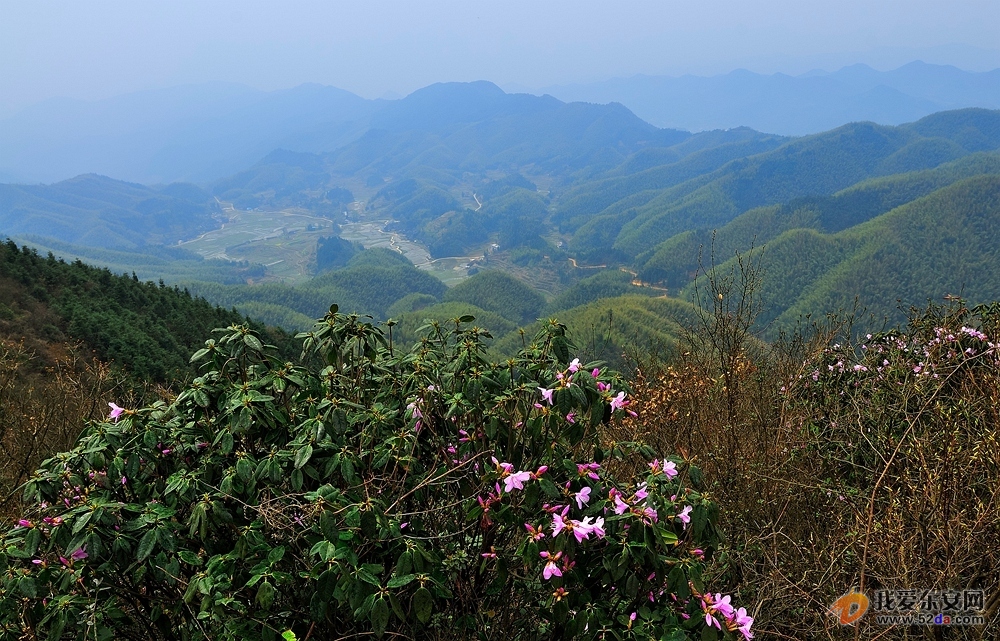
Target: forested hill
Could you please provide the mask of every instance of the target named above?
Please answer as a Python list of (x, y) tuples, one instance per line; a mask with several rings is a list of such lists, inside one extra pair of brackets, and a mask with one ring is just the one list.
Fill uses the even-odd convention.
[[(194, 371), (188, 364), (191, 353), (200, 348), (215, 328), (247, 323), (259, 331), (265, 331), (263, 326), (234, 311), (227, 311), (176, 288), (119, 275), (78, 262), (66, 263), (51, 257), (42, 257), (32, 250), (9, 241), (0, 244), (0, 340), (16, 343), (23, 341), (45, 366), (50, 345), (66, 341), (81, 343), (103, 360), (110, 361), (138, 379), (167, 383), (177, 378), (189, 378)], [(277, 330), (265, 330), (271, 340), (289, 353), (293, 348), (287, 334)]]
[(93, 174), (86, 174), (51, 185), (0, 185), (0, 233), (11, 235), (38, 235), (88, 246), (134, 248), (149, 244), (167, 244), (183, 238), (191, 238), (218, 225), (213, 215), (218, 209), (209, 193), (194, 184), (176, 183), (157, 188), (117, 180)]

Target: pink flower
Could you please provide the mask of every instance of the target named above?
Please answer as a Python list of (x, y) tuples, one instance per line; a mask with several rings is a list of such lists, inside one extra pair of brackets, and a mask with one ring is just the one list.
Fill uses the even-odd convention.
[(558, 513), (553, 513), (553, 524), (552, 528), (553, 532), (553, 536), (557, 536), (563, 529), (572, 529), (572, 525), (565, 520), (564, 520), (563, 516)]
[(618, 395), (611, 400), (610, 404), (613, 411), (624, 408), (624, 406), (628, 404), (628, 401), (625, 400), (626, 394), (625, 392), (619, 392)]
[(597, 388), (599, 392), (606, 392), (610, 390), (611, 386), (608, 384), (599, 381), (597, 384)]
[(519, 471), (504, 478), (505, 491), (509, 493), (514, 489), (523, 489), (523, 483), (531, 479), (531, 473), (526, 471)]
[(753, 634), (750, 629), (755, 619), (749, 616), (745, 608), (741, 607), (734, 612), (734, 623), (738, 626), (738, 630), (743, 634), (744, 638), (748, 641), (753, 638)]
[(635, 493), (634, 497), (636, 501), (641, 501), (647, 498), (648, 496), (647, 484), (644, 482), (638, 486), (637, 490)]
[(591, 488), (588, 486), (584, 486), (581, 490), (574, 494), (574, 499), (576, 500), (579, 509), (583, 509), (583, 506), (589, 502), (590, 498)]
[(576, 373), (581, 368), (581, 364), (579, 358), (575, 358), (568, 366), (568, 370), (572, 373)]
[(622, 500), (620, 492), (617, 489), (613, 488), (609, 491), (609, 499), (613, 501), (614, 505), (614, 512), (618, 515), (622, 514), (630, 509), (629, 504)]
[(714, 608), (727, 619), (731, 619), (733, 617), (734, 609), (731, 604), (731, 595), (726, 595), (724, 596), (720, 593), (716, 593), (714, 597)]
[(547, 401), (550, 406), (553, 405), (553, 397), (554, 389), (548, 389), (539, 387), (538, 389), (541, 393), (543, 399)]
[(594, 480), (599, 480), (600, 478), (596, 471), (600, 469), (600, 465), (594, 461), (590, 463), (582, 464), (577, 464), (578, 474), (581, 477), (586, 476)]
[(565, 417), (567, 422), (571, 424), (575, 424), (575, 412), (570, 412)]
[(84, 548), (81, 547), (70, 554), (70, 558), (73, 560), (81, 560), (89, 557)]
[(542, 465), (535, 472), (530, 475), (532, 480), (536, 480), (542, 476), (548, 470), (548, 466)]
[(492, 461), (496, 467), (498, 473), (503, 477), (507, 476), (511, 473), (513, 469), (513, 465), (511, 463), (503, 462), (499, 462), (496, 457), (492, 457)]
[(677, 467), (675, 463), (666, 459), (660, 461), (655, 459), (648, 464), (653, 474), (663, 473), (670, 479), (675, 478), (678, 474)]
[(20, 519), (18, 522), (18, 526), (24, 528), (29, 528), (29, 529), (34, 527), (33, 523), (31, 521), (24, 519)]
[(598, 517), (592, 522), (593, 517), (586, 517), (582, 522), (578, 522), (574, 527), (578, 530), (583, 530), (588, 534), (593, 534), (600, 539), (605, 537), (606, 533), (604, 529), (603, 530), (604, 521), (603, 517)]
[(591, 374), (592, 378), (593, 378), (597, 379), (600, 374), (600, 372), (599, 368), (596, 368), (592, 370)]
[(557, 552), (553, 555), (550, 555), (548, 551), (542, 551), (538, 554), (544, 559), (548, 559), (543, 569), (543, 576), (545, 580), (549, 580), (553, 576), (562, 576), (562, 571), (556, 563), (562, 558), (562, 552)]
[(525, 527), (529, 533), (529, 537), (534, 541), (537, 541), (545, 537), (543, 529), (541, 525), (536, 528), (536, 527), (528, 523), (524, 523)]
[(117, 420), (124, 411), (125, 409), (112, 402), (107, 403), (111, 409), (110, 413), (109, 418), (117, 422)]
[(679, 519), (683, 522), (685, 528), (688, 523), (689, 524), (691, 520), (690, 513), (694, 507), (689, 505), (684, 507), (682, 511), (675, 516)]

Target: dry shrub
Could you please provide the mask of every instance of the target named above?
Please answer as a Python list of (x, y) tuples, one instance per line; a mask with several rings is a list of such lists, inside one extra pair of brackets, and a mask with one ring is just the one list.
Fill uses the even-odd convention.
[[(752, 336), (757, 265), (747, 260), (723, 278), (710, 272), (703, 325), (692, 331), (671, 363), (640, 363), (635, 382), (639, 419), (617, 427), (619, 438), (642, 439), (661, 452), (681, 452), (702, 467), (708, 494), (719, 502), (728, 545), (717, 554), (715, 569), (743, 603), (754, 603), (758, 638), (797, 639), (992, 639), (990, 627), (882, 627), (870, 613), (855, 626), (841, 626), (828, 610), (837, 597), (859, 587), (869, 594), (878, 589), (984, 589), (987, 620), (996, 618), (1000, 572), (1000, 360), (991, 340), (1000, 342), (1000, 313), (996, 308), (969, 310), (958, 303), (916, 314), (907, 329), (864, 339), (864, 347), (836, 337), (852, 335), (850, 322), (832, 322), (803, 338), (766, 345)], [(949, 344), (934, 343), (937, 335), (958, 337)], [(989, 335), (984, 341), (975, 336), (978, 327)]]
[(49, 344), (45, 356), (39, 356), (22, 342), (0, 341), (0, 523), (18, 513), (21, 486), (41, 461), (55, 453), (69, 449), (74, 443), (87, 422), (107, 415), (109, 400), (131, 405), (142, 392), (131, 387), (126, 378), (106, 364), (86, 356), (82, 349), (59, 344)]

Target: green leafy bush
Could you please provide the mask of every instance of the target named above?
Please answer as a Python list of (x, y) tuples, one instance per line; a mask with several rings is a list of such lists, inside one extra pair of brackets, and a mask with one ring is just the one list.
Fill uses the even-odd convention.
[(215, 639), (340, 638), (366, 634), (429, 638), (559, 638), (674, 639), (748, 636), (752, 618), (703, 584), (703, 571), (719, 541), (717, 505), (699, 491), (701, 472), (683, 459), (661, 458), (641, 444), (603, 442), (603, 424), (632, 409), (617, 375), (574, 359), (563, 326), (550, 322), (528, 350), (500, 365), (485, 360), (481, 329), (436, 329), (408, 352), (392, 349), (377, 326), (335, 308), (303, 338), (305, 362), (323, 362), (317, 367), (280, 362), (247, 326), (232, 325), (193, 356), (203, 372), (169, 404), (114, 410), (108, 421), (90, 424), (73, 450), (48, 459), (25, 487), (29, 510), (0, 544), (0, 639), (210, 638)]

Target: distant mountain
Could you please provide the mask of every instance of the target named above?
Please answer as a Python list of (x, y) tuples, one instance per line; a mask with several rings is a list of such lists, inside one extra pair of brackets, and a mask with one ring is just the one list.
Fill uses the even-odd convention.
[[(333, 151), (319, 154), (278, 152), (270, 154), (249, 169), (215, 183), (212, 193), (239, 206), (257, 206), (264, 203), (305, 204), (301, 199), (308, 190), (314, 206), (323, 203), (327, 189), (349, 179), (375, 189), (403, 180), (421, 180), (443, 189), (473, 175), (484, 176), (491, 171), (513, 172), (525, 168), (558, 180), (577, 179), (613, 169), (641, 150), (677, 146), (692, 137), (688, 132), (654, 127), (620, 105), (595, 105), (562, 102), (551, 97), (506, 93), (490, 82), (437, 84), (421, 89), (400, 100), (385, 104), (372, 116), (369, 129), (353, 141)], [(291, 187), (297, 200), (283, 200)], [(438, 215), (455, 206), (452, 198)], [(674, 158), (686, 152), (674, 151)]]
[(240, 85), (212, 84), (183, 86), (135, 93), (94, 102), (61, 99), (46, 101), (0, 121), (0, 175), (8, 182), (53, 182), (84, 173), (98, 173), (145, 184), (180, 181), (207, 182), (242, 170), (278, 147), (299, 151), (331, 151), (365, 131), (367, 120), (382, 101), (370, 101), (334, 87), (306, 84), (287, 90), (264, 92)]
[[(831, 235), (803, 227), (787, 231), (765, 245), (762, 262), (765, 276), (759, 291), (763, 308), (760, 322), (774, 332), (789, 328), (806, 315), (851, 310), (856, 300), (867, 313), (894, 323), (903, 320), (909, 306), (921, 308), (930, 300), (940, 303), (946, 295), (962, 296), (972, 304), (986, 303), (1000, 299), (1000, 281), (993, 276), (1000, 271), (1000, 173), (971, 177), (939, 189), (860, 224)], [(732, 261), (720, 266), (725, 273), (732, 265)]]
[(863, 180), (897, 173), (929, 169), (971, 153), (1000, 148), (1000, 111), (969, 109), (936, 114), (908, 125), (889, 127), (866, 123), (852, 123), (824, 133), (793, 139), (771, 150), (738, 157), (715, 168), (705, 164), (705, 171), (680, 182), (675, 177), (686, 177), (685, 161), (654, 167), (634, 174), (583, 183), (567, 194), (555, 216), (565, 231), (575, 232), (569, 248), (583, 256), (605, 255), (632, 262), (657, 281), (664, 277), (655, 264), (672, 244), (660, 246), (679, 234), (720, 228), (750, 209), (787, 202), (798, 198), (830, 196)]
[(678, 77), (637, 76), (581, 85), (554, 86), (539, 90), (563, 100), (601, 103), (620, 102), (646, 121), (659, 126), (696, 131), (747, 126), (760, 131), (785, 135), (801, 135), (821, 132), (850, 122), (871, 121), (885, 125), (895, 125), (916, 120), (933, 112), (967, 107), (1000, 108), (1000, 69), (981, 73), (966, 72), (955, 67), (914, 62), (892, 71), (881, 72), (862, 64), (845, 67), (833, 73), (815, 71), (795, 77), (783, 74), (764, 75), (742, 70), (711, 77), (686, 76)]
[(0, 184), (0, 234), (45, 236), (65, 242), (92, 247), (111, 248), (134, 248), (149, 244), (172, 243), (179, 239), (192, 237), (217, 226), (212, 213), (218, 209), (210, 195), (193, 184), (175, 183), (159, 188), (124, 182), (93, 174), (86, 174), (50, 185), (22, 185)]

